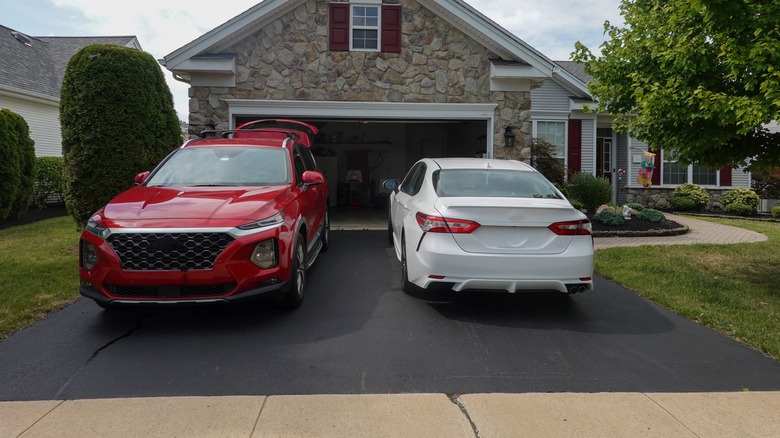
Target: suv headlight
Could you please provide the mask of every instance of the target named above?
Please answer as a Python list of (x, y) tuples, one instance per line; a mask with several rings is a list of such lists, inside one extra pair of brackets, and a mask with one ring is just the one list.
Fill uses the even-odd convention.
[(93, 219), (89, 219), (85, 228), (85, 231), (89, 232), (105, 240), (110, 234), (110, 229), (99, 224)]
[(276, 239), (268, 239), (257, 244), (253, 250), (250, 259), (251, 262), (262, 269), (269, 269), (275, 267), (278, 262), (276, 247)]
[(235, 227), (241, 230), (246, 231), (261, 229), (265, 229), (271, 227), (282, 225), (285, 217), (283, 212), (279, 212), (273, 216), (260, 220)]

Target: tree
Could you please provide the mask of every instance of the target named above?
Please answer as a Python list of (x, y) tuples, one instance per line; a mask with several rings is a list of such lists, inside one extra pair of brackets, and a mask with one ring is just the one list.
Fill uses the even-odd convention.
[(34, 191), (35, 177), (35, 155), (34, 142), (29, 136), (29, 128), (22, 116), (8, 109), (0, 109), (0, 188), (0, 220), (11, 219), (16, 219), (28, 209)]
[(601, 55), (597, 57), (581, 43), (576, 43), (573, 60), (584, 64), (586, 72), (595, 78), (588, 88), (599, 104), (595, 110), (616, 115), (616, 129), (629, 134), (657, 148), (677, 151), (683, 164), (696, 163), (717, 168), (727, 165), (749, 165), (753, 170), (780, 165), (780, 134), (767, 132), (762, 125), (780, 117), (780, 2), (761, 0), (623, 0), (620, 7), (626, 27), (618, 27), (605, 22), (605, 33), (611, 39), (601, 45)]
[(68, 64), (61, 92), (60, 116), (63, 138), (63, 172), (66, 206), (79, 227), (83, 227), (91, 215), (118, 194), (132, 186), (134, 177), (139, 172), (151, 169), (181, 142), (180, 131), (171, 93), (158, 64), (150, 54), (133, 49), (110, 45), (91, 45), (82, 49), (73, 56)]

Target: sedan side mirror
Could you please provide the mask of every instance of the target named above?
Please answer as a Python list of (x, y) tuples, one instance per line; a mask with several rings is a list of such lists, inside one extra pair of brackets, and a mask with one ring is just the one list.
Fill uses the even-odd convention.
[(390, 179), (383, 181), (382, 186), (385, 189), (389, 191), (393, 191), (397, 190), (398, 186), (398, 181), (394, 179)]

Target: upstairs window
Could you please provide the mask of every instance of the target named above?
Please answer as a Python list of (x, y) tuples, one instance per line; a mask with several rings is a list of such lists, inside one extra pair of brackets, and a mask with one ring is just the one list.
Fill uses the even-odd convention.
[(401, 40), (401, 7), (397, 5), (366, 4), (370, 2), (366, 1), (362, 3), (330, 3), (329, 44), (331, 51), (346, 51), (350, 50), (365, 51), (400, 52)]
[(373, 6), (352, 6), (352, 15), (351, 48), (354, 50), (371, 50), (376, 51), (379, 47), (379, 7)]

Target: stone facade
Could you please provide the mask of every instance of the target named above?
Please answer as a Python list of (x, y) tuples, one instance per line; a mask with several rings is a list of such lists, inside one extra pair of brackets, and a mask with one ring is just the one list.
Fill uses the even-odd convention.
[[(673, 196), (674, 188), (668, 188), (654, 187), (650, 189), (642, 188), (633, 188), (627, 187), (626, 189), (626, 203), (636, 202), (641, 204), (646, 207), (665, 209), (671, 208), (670, 200)], [(732, 188), (724, 189), (716, 189), (704, 188), (710, 194), (710, 204), (707, 210), (712, 211), (722, 211), (723, 207), (720, 200), (723, 194)]]
[[(199, 133), (207, 124), (222, 129), (229, 127), (227, 99), (253, 99), (319, 101), (348, 101), (434, 103), (497, 103), (494, 121), (494, 149), (496, 158), (529, 159), (528, 143), (531, 137), (530, 92), (496, 92), (490, 90), (489, 72), (491, 59), (498, 58), (484, 47), (414, 0), (402, 0), (402, 49), (400, 53), (347, 51), (331, 52), (328, 48), (328, 2), (321, 0), (308, 0), (302, 5), (240, 41), (228, 50), (236, 54), (236, 88), (193, 87), (189, 104), (191, 134)], [(512, 126), (516, 136), (515, 147), (505, 148), (503, 135), (506, 126)]]

